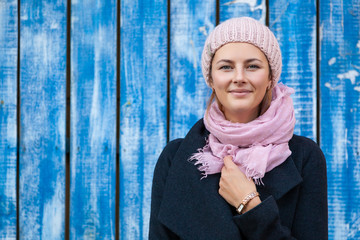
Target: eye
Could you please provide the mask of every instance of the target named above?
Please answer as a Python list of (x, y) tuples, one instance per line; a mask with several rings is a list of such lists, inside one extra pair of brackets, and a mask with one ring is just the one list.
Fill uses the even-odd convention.
[(252, 64), (247, 67), (249, 69), (255, 69), (253, 70), (258, 69), (260, 68), (258, 65)]
[(230, 70), (233, 68), (229, 65), (224, 65), (219, 68), (221, 70)]

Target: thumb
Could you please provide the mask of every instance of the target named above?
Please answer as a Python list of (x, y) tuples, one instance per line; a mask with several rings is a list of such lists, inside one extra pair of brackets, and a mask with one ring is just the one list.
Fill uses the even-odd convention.
[(232, 166), (230, 165), (234, 164), (232, 160), (233, 160), (233, 157), (229, 155), (225, 156), (223, 159), (225, 167), (226, 166)]

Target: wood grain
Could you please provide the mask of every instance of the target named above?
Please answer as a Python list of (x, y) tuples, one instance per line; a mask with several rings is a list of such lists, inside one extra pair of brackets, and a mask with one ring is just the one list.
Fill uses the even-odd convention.
[(201, 55), (207, 35), (211, 32), (215, 25), (216, 1), (180, 1), (172, 2), (170, 12), (171, 17), (170, 22), (170, 118), (169, 129), (170, 140), (181, 137), (184, 137), (189, 130), (204, 114), (207, 100), (210, 96), (211, 90), (205, 83), (201, 70)]
[(226, 19), (238, 17), (243, 17), (245, 16), (254, 18), (265, 24), (266, 14), (266, 0), (220, 0), (220, 7), (219, 11), (220, 21), (221, 22), (225, 21)]
[(120, 239), (148, 239), (148, 232), (151, 197), (151, 186), (154, 166), (161, 151), (166, 143), (167, 129), (167, 43), (167, 1), (163, 0), (148, 1), (144, 0), (122, 0), (121, 5), (121, 65), (120, 122)]
[(320, 83), (321, 89), (320, 128), (321, 146), (327, 160), (328, 178), (329, 227), (329, 239), (360, 239), (360, 155), (359, 151), (360, 147), (360, 41), (359, 33), (360, 29), (360, 1), (320, 0), (320, 47), (321, 51), (320, 62)]
[(269, 26), (277, 38), (279, 42), (282, 53), (282, 59), (283, 66), (280, 81), (292, 88), (296, 91), (292, 96), (295, 110), (296, 123), (294, 133), (311, 138), (315, 141), (317, 140), (317, 92), (316, 45), (316, 0), (295, 1), (275, 0), (269, 0)]
[(0, 4), (0, 89), (0, 239), (16, 239), (16, 203), (17, 151), (17, 62), (18, 38), (18, 23), (17, 19), (18, 9), (17, 1), (2, 1)]
[(66, 79), (66, 1), (36, 1), (25, 0), (21, 1), (20, 24), (20, 109), (20, 156), (19, 163), (20, 167), (19, 198), (19, 239), (64, 239), (65, 205), (65, 133)]
[(70, 239), (115, 239), (115, 223), (116, 145), (116, 21), (116, 0), (107, 1), (93, 0), (85, 0), (83, 1), (72, 1), (71, 8), (71, 113), (70, 154), (71, 176), (70, 183), (71, 187), (70, 198)]

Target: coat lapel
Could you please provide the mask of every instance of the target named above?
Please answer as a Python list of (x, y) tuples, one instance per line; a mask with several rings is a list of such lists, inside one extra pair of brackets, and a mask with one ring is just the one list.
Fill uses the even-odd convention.
[(272, 195), (277, 201), (282, 197), (288, 192), (296, 186), (302, 182), (302, 178), (293, 160), (291, 155), (286, 161), (269, 172), (264, 175), (263, 181), (264, 185), (256, 186), (261, 196), (261, 199), (264, 199), (270, 195)]
[(187, 160), (194, 153), (205, 145), (205, 139), (208, 134), (201, 119), (190, 131), (181, 144), (169, 170), (159, 214), (159, 220), (182, 239), (234, 239), (234, 235), (237, 239), (241, 239), (239, 231), (232, 220), (232, 209), (218, 193), (218, 186), (220, 174), (209, 175), (207, 178), (201, 179), (203, 177), (195, 165)]

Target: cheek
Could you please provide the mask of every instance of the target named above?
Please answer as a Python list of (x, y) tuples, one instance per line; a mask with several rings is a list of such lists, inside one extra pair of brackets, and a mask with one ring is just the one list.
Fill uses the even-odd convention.
[(260, 89), (264, 89), (266, 90), (270, 85), (270, 80), (267, 74), (265, 72), (264, 74), (260, 74), (256, 76), (254, 76), (254, 80), (253, 83), (256, 87), (256, 88)]
[(229, 78), (226, 73), (215, 73), (211, 76), (213, 76), (212, 85), (215, 88), (220, 88), (218, 89), (226, 88), (231, 81), (230, 82)]

